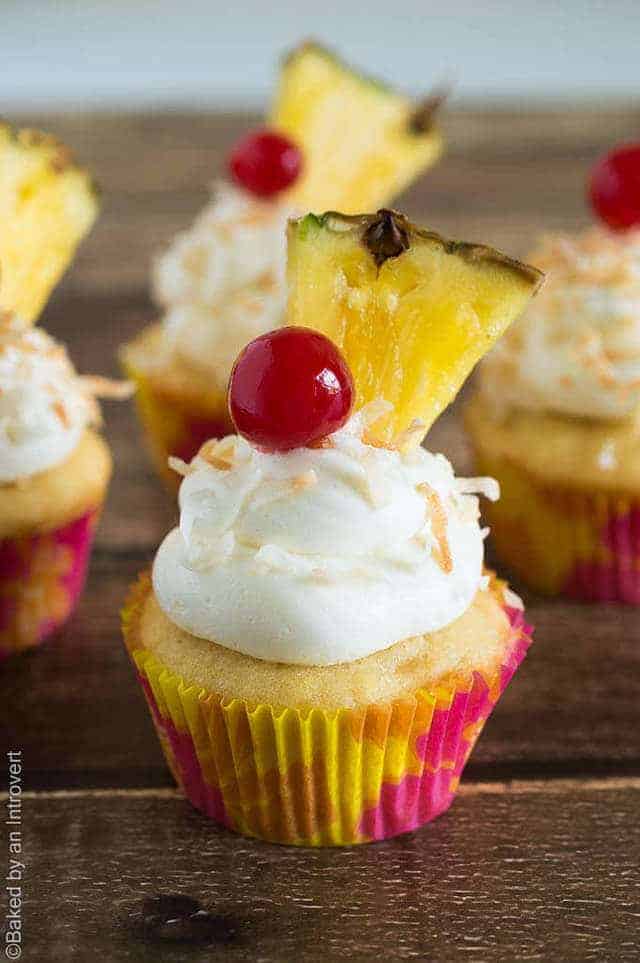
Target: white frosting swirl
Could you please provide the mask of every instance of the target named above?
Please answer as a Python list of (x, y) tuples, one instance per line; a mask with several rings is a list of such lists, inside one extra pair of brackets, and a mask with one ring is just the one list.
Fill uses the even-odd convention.
[(257, 658), (288, 663), (322, 665), (356, 660), (412, 636), (436, 630), (452, 622), (466, 610), (482, 583), (483, 537), (478, 521), (478, 500), (471, 492), (483, 487), (497, 498), (496, 483), (457, 480), (447, 459), (420, 449), (404, 453), (372, 446), (362, 440), (362, 413), (330, 438), (330, 446), (278, 454), (260, 452), (238, 437), (208, 443), (185, 471), (180, 491), (180, 525), (166, 537), (156, 556), (152, 579), (159, 604), (174, 623), (195, 635)]
[(78, 376), (64, 348), (40, 329), (30, 327), (6, 313), (0, 316), (0, 483), (9, 483), (45, 470), (65, 460), (75, 448), (87, 426), (99, 420), (99, 412), (88, 381)]
[(640, 404), (640, 231), (616, 234), (602, 229), (593, 229), (576, 238), (554, 237), (545, 239), (529, 260), (547, 273), (547, 279), (539, 295), (481, 365), (480, 372), (482, 390), (496, 405), (602, 419), (622, 420), (633, 414)]
[(244, 345), (260, 334), (282, 324), (286, 300), (285, 274), (286, 264), (286, 220), (293, 212), (279, 201), (262, 201), (227, 183), (221, 181), (215, 188), (214, 197), (189, 230), (179, 235), (155, 265), (153, 281), (156, 300), (166, 311), (163, 319), (168, 357), (175, 355), (207, 373), (221, 390), (225, 389), (233, 362)]

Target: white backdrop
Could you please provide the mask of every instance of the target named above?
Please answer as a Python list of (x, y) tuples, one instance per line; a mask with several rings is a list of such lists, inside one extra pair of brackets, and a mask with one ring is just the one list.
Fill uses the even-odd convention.
[(0, 109), (81, 105), (101, 106), (204, 105), (216, 107), (258, 106), (271, 89), (275, 57), (302, 37), (312, 35), (332, 45), (355, 62), (416, 92), (439, 79), (454, 79), (458, 97), (506, 99), (526, 96), (541, 100), (598, 96), (636, 98), (640, 92), (640, 0), (445, 0), (290, 0), (284, 3), (267, 0), (47, 0), (0, 0)]

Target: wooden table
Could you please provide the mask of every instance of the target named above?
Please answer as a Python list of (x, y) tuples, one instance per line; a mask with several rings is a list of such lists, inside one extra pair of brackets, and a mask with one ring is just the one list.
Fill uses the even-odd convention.
[[(106, 405), (106, 429), (118, 466), (97, 542), (87, 589), (77, 613), (59, 637), (41, 651), (12, 661), (1, 671), (0, 726), (7, 749), (22, 749), (24, 772), (24, 960), (202, 960), (323, 961), (344, 959), (629, 960), (640, 958), (639, 876), (640, 846), (640, 613), (629, 608), (549, 602), (523, 591), (537, 633), (535, 646), (486, 728), (451, 811), (420, 832), (383, 844), (340, 851), (299, 851), (242, 840), (205, 821), (174, 791), (119, 636), (118, 612), (130, 579), (146, 564), (176, 515), (150, 470), (129, 404)], [(197, 212), (230, 144), (251, 118), (159, 113), (154, 115), (29, 118), (53, 130), (74, 146), (99, 177), (104, 191), (104, 216), (45, 313), (50, 331), (67, 341), (81, 371), (116, 374), (115, 349), (154, 314), (146, 289), (150, 257)], [(583, 201), (584, 176), (595, 157), (611, 143), (637, 135), (640, 112), (622, 108), (602, 112), (567, 108), (555, 112), (452, 110), (446, 121), (450, 146), (446, 160), (400, 202), (414, 218), (452, 235), (493, 243), (521, 255), (539, 230), (579, 227), (589, 219)], [(159, 894), (189, 894), (210, 912), (202, 945), (166, 944), (160, 932), (140, 932), (140, 900)], [(463, 472), (469, 465), (455, 407), (433, 429), (429, 446), (446, 451)]]

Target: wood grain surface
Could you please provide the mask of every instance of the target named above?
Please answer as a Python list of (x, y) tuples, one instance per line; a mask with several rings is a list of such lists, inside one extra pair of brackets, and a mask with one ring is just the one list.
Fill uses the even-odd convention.
[[(24, 911), (33, 958), (126, 961), (227, 960), (231, 961), (422, 960), (637, 960), (640, 955), (637, 862), (640, 834), (637, 816), (640, 800), (640, 780), (617, 783), (469, 787), (446, 815), (420, 832), (393, 841), (343, 850), (300, 850), (241, 839), (213, 826), (173, 793), (45, 794), (27, 799), (30, 903)], [(160, 893), (193, 896), (218, 924), (202, 946), (167, 943), (154, 928), (138, 933), (142, 901)]]
[[(26, 959), (182, 960), (187, 959), (335, 960), (342, 959), (610, 960), (638, 958), (638, 813), (640, 765), (640, 610), (616, 606), (586, 606), (546, 600), (522, 590), (536, 633), (535, 645), (487, 726), (464, 777), (463, 794), (449, 814), (417, 834), (382, 845), (351, 851), (299, 852), (241, 840), (208, 824), (174, 794), (144, 705), (120, 641), (118, 613), (130, 581), (145, 567), (176, 512), (150, 469), (130, 404), (105, 404), (105, 431), (115, 453), (116, 472), (96, 543), (87, 589), (76, 614), (55, 641), (35, 653), (9, 661), (0, 671), (0, 744), (23, 751), (28, 870)], [(147, 277), (151, 258), (199, 209), (233, 139), (253, 118), (158, 113), (144, 116), (80, 115), (28, 119), (31, 125), (44, 124), (73, 146), (103, 184), (104, 215), (44, 314), (47, 328), (67, 342), (78, 367), (85, 372), (117, 374), (116, 348), (153, 317)], [(583, 199), (585, 174), (596, 156), (612, 143), (637, 133), (640, 110), (598, 110), (566, 109), (553, 112), (455, 110), (447, 115), (448, 158), (396, 204), (415, 219), (452, 236), (491, 243), (519, 256), (540, 230), (578, 227), (589, 220)], [(154, 891), (187, 893), (230, 922), (204, 951), (143, 942), (126, 916), (131, 904)], [(462, 472), (470, 466), (456, 404), (430, 433), (429, 447), (446, 452)], [(502, 785), (515, 779), (535, 781), (519, 789)]]

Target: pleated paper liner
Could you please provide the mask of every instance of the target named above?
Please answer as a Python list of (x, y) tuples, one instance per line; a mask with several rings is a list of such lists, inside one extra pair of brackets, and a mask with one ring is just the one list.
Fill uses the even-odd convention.
[(640, 498), (623, 492), (592, 491), (547, 485), (515, 463), (478, 450), (476, 460), (478, 471), (497, 477), (501, 487), (501, 500), (486, 507), (484, 513), (491, 530), (491, 536), (500, 559), (527, 584), (544, 594), (565, 596), (582, 601), (640, 604)]
[(0, 540), (0, 659), (40, 644), (61, 626), (73, 612), (83, 587), (99, 510), (92, 510), (63, 526), (45, 533)]
[(188, 398), (179, 398), (173, 393), (163, 393), (153, 381), (125, 359), (124, 364), (127, 376), (136, 386), (136, 408), (156, 470), (167, 488), (173, 493), (177, 492), (181, 478), (168, 468), (168, 458), (172, 455), (188, 462), (195, 456), (204, 442), (211, 438), (219, 438), (235, 431), (226, 411), (226, 402), (224, 398), (215, 412), (209, 411), (203, 406), (196, 406)]
[(186, 683), (141, 644), (136, 620), (148, 591), (148, 576), (133, 591), (124, 615), (124, 633), (169, 766), (188, 799), (199, 810), (233, 831), (278, 843), (315, 846), (353, 844), (385, 839), (417, 828), (446, 810), (453, 800), (464, 765), (489, 714), (526, 653), (532, 638), (520, 610), (505, 608), (510, 620), (511, 634), (500, 671), (489, 679), (476, 672), (466, 688), (419, 690), (414, 697), (387, 705), (329, 711), (284, 709), (264, 704), (252, 706), (240, 700), (222, 700), (214, 693)]

